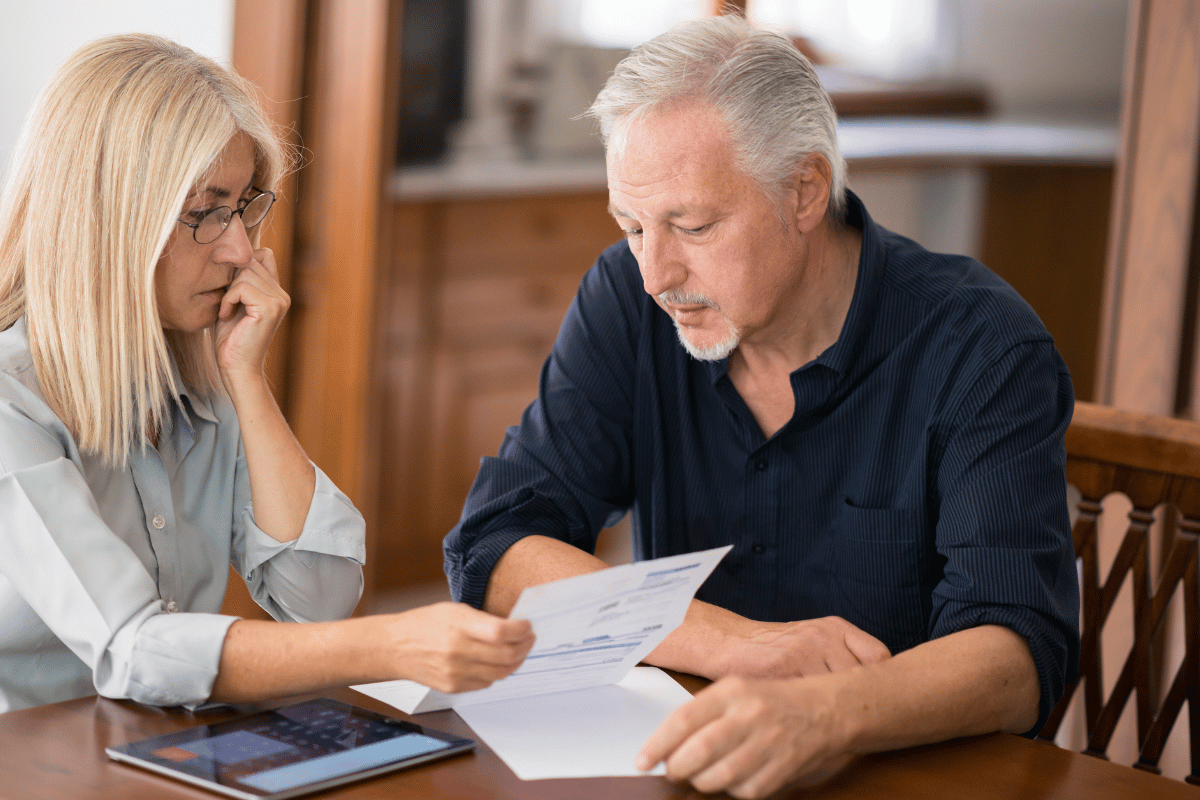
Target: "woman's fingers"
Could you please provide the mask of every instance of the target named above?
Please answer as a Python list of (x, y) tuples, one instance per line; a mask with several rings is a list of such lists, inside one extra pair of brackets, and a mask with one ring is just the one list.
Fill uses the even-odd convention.
[(413, 672), (412, 678), (441, 691), (458, 692), (482, 688), (510, 674), (519, 667), (533, 645), (534, 638), (529, 621), (500, 618), (462, 604), (440, 603), (401, 614), (404, 624), (400, 657), (404, 659)]

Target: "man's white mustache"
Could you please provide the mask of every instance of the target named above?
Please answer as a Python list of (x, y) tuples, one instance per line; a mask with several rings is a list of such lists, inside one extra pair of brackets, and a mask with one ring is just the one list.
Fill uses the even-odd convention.
[(695, 305), (693, 304), (705, 305), (719, 311), (720, 308), (716, 301), (704, 295), (676, 290), (663, 291), (658, 295), (658, 299), (665, 304), (686, 305)]

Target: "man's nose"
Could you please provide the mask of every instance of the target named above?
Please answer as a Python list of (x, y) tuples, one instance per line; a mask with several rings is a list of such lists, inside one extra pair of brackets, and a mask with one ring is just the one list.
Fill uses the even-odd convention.
[(684, 282), (686, 272), (678, 244), (671, 235), (653, 234), (647, 231), (642, 236), (640, 265), (645, 291), (655, 298), (663, 292), (676, 288)]

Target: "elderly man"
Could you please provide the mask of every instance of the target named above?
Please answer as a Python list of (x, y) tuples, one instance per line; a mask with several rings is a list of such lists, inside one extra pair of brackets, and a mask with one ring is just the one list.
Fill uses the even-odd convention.
[(1065, 500), (1063, 436), (1074, 404), (1068, 372), (1035, 314), (1003, 281), (969, 258), (934, 254), (876, 225), (846, 185), (832, 108), (810, 65), (784, 38), (724, 17), (688, 23), (640, 47), (621, 63), (592, 107), (606, 141), (610, 210), (627, 237), (604, 253), (585, 277), (542, 375), (540, 393), (494, 459), (485, 459), (460, 523), (446, 538), (446, 567), (456, 597), (500, 614), (508, 612), (523, 587), (606, 566), (591, 555), (602, 526), (630, 511), (637, 557), (647, 558), (734, 544), (678, 627), (647, 661), (716, 681), (670, 717), (641, 749), (641, 767), (665, 761), (670, 778), (747, 797), (763, 796), (792, 779), (825, 775), (852, 755), (997, 730), (1036, 732), (1078, 666), (1078, 597)]

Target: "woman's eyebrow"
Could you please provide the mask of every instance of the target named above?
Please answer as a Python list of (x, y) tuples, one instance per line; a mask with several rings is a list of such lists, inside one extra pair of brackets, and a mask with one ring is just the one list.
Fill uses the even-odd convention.
[(227, 198), (231, 194), (229, 190), (221, 187), (210, 187), (212, 186), (190, 192), (185, 202), (190, 202), (202, 196), (210, 196), (219, 199)]
[[(210, 186), (192, 192), (188, 195), (187, 202), (191, 201), (202, 195), (209, 195), (217, 199), (225, 199), (235, 195), (235, 193), (226, 188), (218, 186)], [(237, 196), (244, 194), (252, 188), (255, 180), (251, 178), (242, 191), (237, 193)]]

